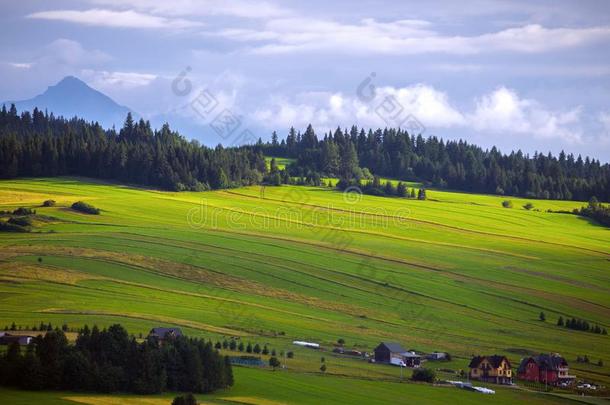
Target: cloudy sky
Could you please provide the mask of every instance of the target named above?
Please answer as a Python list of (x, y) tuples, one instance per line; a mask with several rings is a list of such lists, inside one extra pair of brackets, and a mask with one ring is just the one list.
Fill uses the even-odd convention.
[[(0, 100), (18, 100), (32, 97), (67, 75), (74, 75), (157, 124), (167, 120), (190, 138), (197, 138), (207, 144), (236, 143), (243, 129), (266, 139), (273, 129), (283, 136), (291, 125), (301, 129), (311, 122), (319, 133), (341, 126), (383, 127), (420, 125), (424, 134), (453, 139), (460, 138), (485, 146), (497, 145), (504, 151), (515, 149), (556, 153), (562, 149), (610, 162), (610, 4), (606, 1), (382, 1), (330, 1), (155, 0), (23, 1), (4, 4), (0, 20), (4, 35), (0, 36)], [(227, 115), (240, 128), (229, 135), (213, 130), (214, 119)]]

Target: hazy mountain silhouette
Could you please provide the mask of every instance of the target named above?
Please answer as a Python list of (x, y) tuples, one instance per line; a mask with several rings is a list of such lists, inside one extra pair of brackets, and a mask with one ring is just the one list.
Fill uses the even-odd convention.
[(115, 125), (117, 129), (121, 127), (127, 114), (131, 110), (127, 107), (120, 105), (104, 94), (92, 88), (79, 79), (73, 76), (67, 76), (55, 85), (51, 86), (43, 93), (31, 99), (13, 102), (9, 101), (3, 103), (8, 107), (14, 103), (18, 111), (33, 110), (35, 106), (44, 111), (46, 109), (49, 113), (53, 112), (57, 116), (61, 115), (67, 118), (78, 117), (90, 121), (98, 121), (104, 128), (109, 128)]

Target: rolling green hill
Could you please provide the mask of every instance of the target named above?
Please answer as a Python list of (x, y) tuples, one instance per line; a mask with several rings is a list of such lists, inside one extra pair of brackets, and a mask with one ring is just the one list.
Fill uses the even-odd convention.
[[(449, 351), (454, 357), (451, 363), (434, 363), (430, 366), (465, 370), (470, 354), (506, 354), (515, 365), (525, 353), (558, 352), (567, 358), (575, 375), (610, 385), (610, 337), (556, 327), (557, 317), (577, 317), (610, 329), (610, 231), (578, 216), (544, 212), (581, 207), (579, 202), (533, 200), (535, 211), (521, 208), (529, 200), (513, 199), (514, 209), (502, 208), (502, 197), (429, 191), (427, 201), (361, 196), (346, 196), (332, 189), (294, 186), (244, 188), (209, 192), (161, 192), (74, 178), (56, 178), (0, 181), (0, 210), (31, 207), (46, 220), (37, 222), (32, 233), (0, 233), (0, 326), (16, 323), (25, 327), (49, 321), (70, 326), (123, 324), (132, 332), (145, 334), (154, 325), (177, 325), (190, 334), (218, 340), (232, 336), (280, 350), (295, 350), (295, 358), (287, 360), (288, 373), (238, 369), (238, 385), (226, 395), (292, 402), (292, 398), (271, 394), (239, 381), (239, 377), (269, 382), (271, 391), (276, 378), (301, 380), (305, 387), (328, 384), (328, 397), (339, 399), (353, 381), (370, 381), (373, 390), (400, 378), (398, 368), (324, 354), (328, 369), (325, 376), (313, 376), (320, 368), (320, 352), (291, 346), (293, 340), (317, 341), (328, 349), (340, 338), (359, 350), (370, 351), (381, 341), (397, 341), (409, 349)], [(404, 383), (397, 391), (442, 400), (446, 389)], [(68, 208), (79, 199), (101, 209), (101, 215), (86, 215)], [(513, 395), (531, 395), (530, 400), (552, 400), (500, 387), (498, 397), (509, 404)], [(601, 358), (606, 366), (575, 363), (578, 355), (587, 355), (594, 363)], [(467, 395), (476, 402), (485, 398), (453, 389), (450, 395)], [(54, 207), (40, 207), (47, 198), (58, 202)], [(301, 403), (307, 403), (307, 389), (303, 387)], [(541, 310), (546, 314), (547, 322), (537, 320)], [(0, 390), (0, 396), (17, 394)]]

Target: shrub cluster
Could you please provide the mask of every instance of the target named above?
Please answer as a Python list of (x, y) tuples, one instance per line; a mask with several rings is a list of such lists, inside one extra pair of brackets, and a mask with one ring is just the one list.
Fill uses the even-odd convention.
[(575, 214), (591, 218), (595, 220), (601, 224), (605, 226), (610, 227), (610, 206), (599, 203), (595, 197), (592, 197), (589, 202), (588, 206), (580, 208), (580, 210), (575, 209), (574, 212)]
[(89, 214), (98, 215), (100, 214), (100, 210), (97, 208), (87, 203), (80, 201), (79, 201), (72, 204), (72, 209), (81, 212)]
[(30, 232), (32, 224), (31, 216), (36, 214), (36, 211), (29, 208), (19, 207), (11, 212), (9, 211), (1, 211), (0, 215), (10, 215), (9, 219), (6, 221), (0, 221), (0, 232)]
[(36, 211), (29, 208), (21, 207), (19, 207), (12, 212), (12, 215), (19, 216), (35, 215), (36, 213)]
[(436, 378), (436, 374), (434, 370), (425, 368), (417, 368), (413, 370), (413, 373), (411, 377), (411, 380), (416, 381), (421, 381), (425, 382), (432, 383), (434, 382)]

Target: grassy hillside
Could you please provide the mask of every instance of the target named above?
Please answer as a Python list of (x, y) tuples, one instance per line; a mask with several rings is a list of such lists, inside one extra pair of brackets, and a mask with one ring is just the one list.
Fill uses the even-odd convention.
[[(203, 404), (241, 404), (264, 405), (299, 404), (346, 404), (364, 403), (368, 404), (413, 403), (446, 404), (452, 401), (461, 404), (477, 404), (489, 401), (488, 396), (454, 388), (442, 388), (419, 384), (405, 384), (362, 380), (305, 374), (253, 370), (245, 368), (236, 368), (235, 374), (237, 379), (236, 385), (230, 390), (212, 395), (199, 395), (198, 399)], [(99, 394), (22, 392), (0, 389), (0, 398), (6, 398), (10, 404), (17, 405), (37, 403), (64, 405), (84, 404), (93, 405), (117, 405), (127, 403), (137, 405), (168, 405), (173, 397), (172, 394), (145, 397), (129, 395), (113, 396)], [(498, 390), (493, 398), (495, 403), (500, 405), (524, 402), (539, 405), (558, 403), (563, 404), (575, 404), (576, 402), (553, 396), (524, 392), (512, 389)]]
[[(191, 334), (218, 339), (233, 336), (281, 350), (295, 350), (295, 358), (288, 361), (289, 373), (271, 375), (261, 371), (244, 370), (255, 378), (294, 378), (308, 385), (311, 378), (328, 378), (334, 384), (347, 384), (336, 375), (397, 381), (399, 369), (325, 354), (329, 376), (317, 377), (321, 353), (292, 347), (291, 340), (312, 340), (330, 348), (339, 337), (360, 350), (371, 350), (382, 340), (396, 341), (411, 349), (449, 351), (455, 359), (449, 364), (432, 363), (433, 367), (464, 369), (471, 354), (505, 353), (516, 364), (525, 353), (553, 351), (565, 355), (576, 375), (610, 384), (610, 337), (555, 327), (558, 316), (574, 316), (610, 329), (610, 234), (607, 229), (576, 216), (544, 212), (548, 209), (573, 209), (583, 204), (577, 202), (532, 201), (538, 212), (521, 209), (526, 200), (513, 199), (514, 209), (501, 208), (501, 197), (430, 191), (426, 201), (374, 197), (348, 198), (332, 189), (289, 186), (239, 189), (199, 193), (172, 193), (137, 189), (83, 179), (61, 178), (0, 181), (0, 210), (29, 206), (51, 219), (39, 222), (31, 234), (0, 233), (0, 325), (16, 322), (24, 327), (46, 321), (78, 327), (85, 323), (103, 325), (120, 322), (133, 332), (146, 334), (152, 325), (178, 325)], [(101, 209), (101, 215), (86, 215), (69, 209), (79, 199)], [(576, 364), (575, 357), (586, 354), (593, 362), (603, 358), (605, 366)], [(445, 389), (402, 384), (411, 393)], [(48, 198), (58, 202), (55, 207), (39, 207)], [(547, 322), (538, 321), (539, 312), (545, 311)]]

